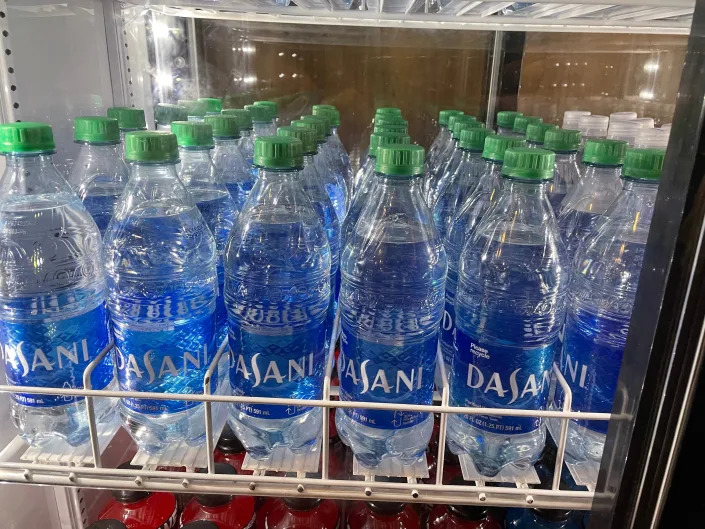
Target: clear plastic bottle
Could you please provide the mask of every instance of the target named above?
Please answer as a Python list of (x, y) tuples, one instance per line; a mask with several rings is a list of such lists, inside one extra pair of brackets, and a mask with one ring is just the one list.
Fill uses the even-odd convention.
[(564, 113), (561, 128), (568, 130), (577, 130), (579, 125), (579, 121), (581, 117), (591, 115), (591, 111), (575, 110), (566, 110)]
[(174, 121), (186, 121), (188, 118), (188, 113), (186, 107), (174, 104), (160, 103), (154, 107), (155, 126), (156, 130), (165, 131), (171, 131), (171, 123)]
[(534, 116), (529, 116), (521, 115), (516, 117), (514, 121), (514, 125), (512, 130), (512, 134), (526, 139), (527, 128), (531, 124), (543, 123), (542, 118)]
[(579, 119), (577, 130), (579, 130), (581, 137), (580, 150), (581, 157), (585, 142), (589, 139), (601, 139), (607, 136), (610, 119), (606, 116), (600, 115), (587, 115), (589, 116), (584, 116)]
[(222, 114), (236, 117), (238, 121), (238, 128), (240, 137), (238, 141), (238, 146), (248, 166), (253, 171), (253, 175), (256, 179), (256, 170), (252, 169), (254, 152), (253, 125), (252, 117), (248, 111), (244, 109), (225, 109)]
[(113, 118), (117, 119), (120, 130), (120, 142), (121, 156), (124, 157), (125, 137), (127, 133), (133, 131), (146, 130), (146, 124), (144, 110), (139, 108), (127, 107), (112, 107), (107, 109), (107, 116)]
[(454, 352), (455, 322), (455, 296), (457, 287), (459, 259), (462, 249), (491, 203), (496, 199), (506, 150), (510, 148), (526, 146), (524, 140), (516, 136), (488, 135), (485, 140), (482, 155), (482, 164), (478, 169), (478, 182), (474, 190), (463, 203), (451, 222), (443, 241), (447, 256), (448, 266), (445, 295), (445, 309), (440, 332), (440, 341), (442, 354), (448, 373), (450, 369)]
[(547, 131), (544, 140), (544, 148), (555, 152), (555, 163), (553, 179), (547, 188), (547, 195), (556, 216), (560, 210), (561, 204), (571, 189), (576, 185), (580, 178), (579, 158), (580, 138), (580, 132), (573, 130), (555, 129)]
[(216, 172), (228, 191), (238, 211), (241, 210), (255, 182), (255, 178), (238, 145), (240, 137), (239, 128), (239, 121), (237, 117), (232, 115), (205, 116), (204, 122), (210, 125), (213, 131), (214, 148), (212, 157)]
[(105, 232), (129, 177), (129, 169), (123, 160), (119, 150), (120, 138), (117, 120), (113, 118), (94, 116), (79, 117), (74, 120), (74, 141), (82, 146), (69, 176), (69, 182), (95, 221), (102, 236)]
[(602, 140), (587, 140), (583, 157), (583, 175), (564, 200), (557, 213), (559, 229), (565, 246), (569, 265), (573, 264), (573, 258), (579, 246), (599, 224), (603, 216), (622, 190), (621, 169), (627, 149), (626, 143), (618, 140), (600, 139)]
[[(15, 386), (36, 386), (66, 388), (83, 388), (83, 374), (86, 367), (110, 343), (105, 305), (106, 289), (99, 231), (87, 210), (51, 162), (55, 147), (51, 127), (42, 123), (20, 122), (0, 125), (0, 152), (5, 158), (5, 170), (0, 183), (0, 333), (7, 384)], [(89, 440), (88, 424), (84, 397), (16, 393), (11, 395), (11, 418), (21, 437), (33, 446), (44, 446), (58, 438), (70, 446), (77, 446)], [(108, 355), (93, 372), (91, 382), (94, 389), (114, 389), (112, 356)], [(94, 400), (97, 423), (107, 423), (114, 420), (114, 399), (98, 398)]]
[(473, 192), (479, 180), (481, 171), (484, 167), (482, 153), (486, 137), (490, 135), (491, 131), (485, 128), (466, 128), (461, 131), (458, 144), (462, 157), (460, 162), (455, 170), (442, 180), (439, 186), (439, 195), (433, 209), (433, 218), (442, 240), (445, 238), (456, 215), (468, 196)]
[[(446, 262), (444, 249), (415, 177), (423, 174), (424, 150), (416, 145), (389, 145), (378, 148), (376, 169), (379, 181), (371, 198), (365, 207), (343, 252), (340, 301), (341, 317), (341, 350), (338, 362), (341, 400), (427, 404), (431, 404), (439, 322), (442, 315)], [(353, 409), (337, 409), (336, 426), (341, 438), (353, 451), (361, 464), (373, 468), (384, 458), (393, 457), (409, 463), (417, 461), (427, 447), (433, 428), (433, 416), (426, 413)]]
[(244, 107), (250, 114), (253, 124), (253, 141), (260, 137), (267, 136), (272, 136), (276, 134), (276, 125), (274, 124), (270, 109), (266, 106), (252, 104)]
[(525, 509), (513, 508), (508, 510), (506, 522), (506, 529), (583, 529), (582, 525), (576, 519), (573, 511), (549, 509)]
[(218, 293), (216, 304), (216, 346), (219, 347), (227, 335), (227, 313), (224, 300), (224, 275), (223, 262), (225, 247), (232, 228), (238, 216), (238, 207), (222, 180), (222, 174), (218, 172), (211, 158), (211, 152), (214, 146), (212, 127), (206, 120), (211, 120), (219, 124), (223, 119), (233, 119), (222, 116), (206, 116), (204, 122), (195, 122), (181, 121), (172, 123), (172, 131), (177, 137), (180, 162), (177, 168), (177, 174), (196, 204), (202, 216), (215, 238), (217, 255)]
[(407, 134), (393, 133), (373, 133), (370, 138), (369, 161), (367, 165), (365, 174), (361, 177), (361, 181), (357, 192), (351, 204), (341, 228), (341, 253), (350, 237), (354, 233), (355, 227), (361, 213), (373, 195), (378, 180), (375, 174), (378, 147), (386, 145), (401, 144), (410, 144), (410, 138)]
[(340, 126), (340, 114), (337, 108), (332, 105), (314, 105), (312, 108), (312, 114), (315, 116), (323, 115), (329, 117), (331, 121), (331, 134), (327, 140), (331, 149), (335, 156), (341, 160), (344, 171), (344, 176), (346, 184), (348, 188), (348, 194), (350, 195), (352, 191), (352, 170), (348, 154), (337, 131)]
[[(203, 379), (216, 350), (216, 300), (218, 292), (216, 241), (191, 196), (177, 175), (175, 165), (178, 160), (177, 139), (171, 132), (130, 132), (126, 137), (126, 159), (131, 165), (130, 178), (104, 239), (109, 308), (116, 349), (118, 376), (121, 390), (197, 394), (203, 394)], [(201, 402), (123, 398), (120, 410), (124, 425), (140, 448), (150, 453), (160, 453), (173, 442), (185, 442), (191, 446), (200, 446), (205, 440), (204, 406)]]
[(323, 118), (318, 118), (311, 116), (306, 119), (296, 120), (292, 121), (291, 125), (299, 127), (312, 128), (316, 131), (317, 148), (317, 152), (313, 159), (319, 174), (324, 183), (326, 189), (337, 214), (339, 223), (342, 223), (345, 217), (347, 209), (347, 191), (341, 175), (337, 174), (329, 164), (328, 151), (326, 147), (326, 138), (327, 120)]
[(178, 105), (187, 108), (187, 121), (194, 121), (198, 122), (203, 121), (206, 113), (206, 106), (203, 102), (195, 100), (188, 100), (182, 99), (178, 101)]
[(526, 130), (526, 137), (527, 147), (534, 148), (543, 148), (545, 135), (548, 130), (553, 130), (559, 128), (555, 125), (541, 122), (537, 123), (529, 123)]
[(326, 348), (329, 344), (337, 308), (337, 303), (340, 286), (340, 275), (339, 264), (341, 245), (341, 224), (338, 219), (335, 209), (314, 163), (314, 158), (316, 151), (316, 132), (314, 128), (296, 127), (280, 127), (277, 132), (278, 136), (298, 138), (302, 142), (303, 156), (303, 168), (301, 172), (301, 187), (306, 192), (314, 207), (325, 230), (329, 245), (331, 258), (330, 276), (332, 296), (331, 296), (327, 323)]
[(444, 182), (451, 178), (461, 161), (463, 157), (463, 152), (459, 145), (460, 135), (463, 130), (471, 128), (481, 128), (482, 124), (471, 118), (467, 119), (462, 119), (456, 118), (452, 128), (451, 135), (453, 146), (447, 161), (436, 173), (430, 175), (425, 181), (427, 189), (425, 196), (427, 203), (432, 210), (438, 197), (438, 194)]
[[(367, 156), (364, 163), (360, 167), (354, 178), (354, 186), (353, 184), (354, 193), (358, 193), (365, 179), (374, 174), (376, 162), (376, 149), (377, 145), (372, 145), (373, 137), (371, 134), (370, 139), (370, 143)], [(372, 133), (384, 136), (386, 134), (395, 134), (403, 136), (408, 136), (408, 130), (403, 129), (400, 133), (396, 127), (379, 126), (374, 129), (378, 132)], [(410, 143), (410, 140), (405, 142), (399, 142), (402, 143)], [(352, 209), (352, 201), (349, 209)]]
[(439, 131), (431, 145), (426, 155), (426, 170), (429, 170), (433, 163), (439, 151), (450, 139), (450, 131), (448, 127), (448, 121), (451, 115), (461, 115), (465, 113), (462, 111), (449, 109), (449, 110), (440, 110), (438, 119), (439, 127)]
[(497, 134), (499, 135), (512, 136), (513, 134), (514, 124), (517, 117), (523, 116), (522, 112), (512, 111), (499, 111), (496, 116), (497, 128)]
[[(462, 251), (455, 304), (456, 314), (455, 352), (451, 368), (450, 395), (452, 405), (491, 408), (546, 409), (551, 369), (559, 343), (559, 332), (564, 321), (567, 280), (564, 251), (553, 212), (546, 198), (545, 188), (553, 173), (554, 153), (542, 149), (514, 148), (506, 151), (498, 197), (474, 231)], [(452, 451), (458, 454), (465, 452), (471, 457), (478, 471), (492, 477), (508, 464), (525, 469), (538, 459), (545, 443), (545, 426), (542, 419), (535, 417), (500, 417), (488, 415), (453, 415), (448, 418), (448, 440)]]
[(254, 105), (262, 106), (268, 109), (270, 117), (272, 124), (275, 127), (275, 131), (279, 123), (279, 108), (277, 103), (273, 101), (263, 100), (258, 101), (254, 101)]
[(639, 132), (643, 130), (641, 125), (632, 120), (618, 121), (610, 123), (607, 135), (607, 139), (621, 140), (627, 143), (631, 147), (635, 146), (636, 139)]
[[(326, 325), (331, 295), (330, 284), (331, 255), (326, 232), (312, 203), (302, 187), (300, 171), (303, 165), (302, 141), (289, 137), (260, 137), (255, 142), (255, 164), (259, 169), (259, 177), (232, 232), (226, 251), (226, 276), (225, 293), (229, 316), (231, 359), (230, 381), (233, 395), (310, 399), (321, 399), (326, 360)], [(276, 446), (284, 446), (295, 452), (307, 452), (316, 441), (321, 432), (322, 409), (313, 407), (248, 404), (231, 404), (229, 422), (251, 456), (260, 459), (268, 457)]]
[[(361, 137), (365, 139), (369, 138), (372, 133), (374, 133), (374, 129), (375, 125), (384, 120), (393, 120), (402, 119), (402, 114), (401, 109), (394, 107), (378, 107), (376, 109), (374, 117), (371, 122), (363, 131)], [(361, 151), (360, 160), (367, 160), (369, 147), (363, 153)]]
[[(568, 298), (568, 305), (560, 367), (573, 393), (572, 409), (576, 411), (611, 413), (624, 348), (626, 341), (664, 158), (664, 151), (648, 149), (627, 150), (622, 173), (624, 188), (607, 213), (598, 230), (594, 231), (576, 253)], [(566, 453), (568, 458), (579, 461), (589, 459), (599, 462), (602, 455), (608, 423), (604, 421), (570, 421)], [(563, 392), (557, 387), (554, 406), (561, 409), (563, 402)], [(553, 420), (548, 423), (553, 433), (560, 431), (560, 421)]]

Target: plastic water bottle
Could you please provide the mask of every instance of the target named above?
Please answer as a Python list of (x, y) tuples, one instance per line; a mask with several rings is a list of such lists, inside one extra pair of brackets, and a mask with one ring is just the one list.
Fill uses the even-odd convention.
[(374, 128), (374, 132), (387, 132), (408, 133), (408, 121), (402, 118), (396, 117), (384, 118), (380, 118), (376, 120)]
[(484, 125), (471, 118), (469, 119), (456, 119), (452, 129), (451, 137), (453, 144), (453, 148), (446, 164), (438, 171), (434, 174), (430, 175), (426, 182), (427, 187), (426, 200), (430, 208), (433, 208), (437, 199), (443, 183), (450, 179), (452, 175), (460, 164), (464, 154), (459, 145), (461, 132), (470, 128), (479, 128)]
[(231, 118), (213, 115), (205, 117), (204, 122), (195, 122), (181, 121), (172, 123), (172, 130), (178, 141), (180, 162), (177, 171), (179, 178), (190, 194), (215, 239), (217, 255), (218, 293), (216, 304), (216, 346), (219, 347), (227, 335), (227, 313), (224, 300), (224, 281), (223, 258), (227, 241), (238, 214), (238, 207), (223, 182), (221, 173), (218, 173), (211, 159), (211, 151), (213, 147), (213, 137), (212, 126), (205, 119), (217, 123)]
[(642, 126), (638, 123), (630, 120), (616, 121), (610, 123), (607, 135), (607, 139), (620, 140), (625, 142), (632, 148), (635, 144), (638, 133), (642, 130)]
[(581, 155), (585, 144), (588, 139), (601, 139), (606, 137), (608, 131), (609, 119), (607, 116), (597, 115), (589, 115), (589, 116), (580, 117), (577, 129), (581, 135), (581, 142), (580, 147)]
[(617, 111), (619, 112), (614, 112), (610, 114), (609, 119), (609, 124), (619, 121), (627, 121), (639, 118), (638, 117), (637, 113), (632, 111)]
[(510, 508), (507, 513), (507, 518), (505, 524), (506, 529), (583, 529), (582, 524), (578, 521), (574, 515), (574, 511), (550, 509), (528, 509)]
[(555, 163), (553, 179), (547, 188), (547, 194), (553, 209), (557, 215), (560, 210), (561, 204), (570, 190), (580, 180), (580, 170), (578, 165), (581, 136), (579, 131), (559, 129), (547, 131), (544, 140), (544, 148), (555, 152)]
[[(384, 120), (398, 119), (402, 119), (402, 114), (401, 109), (394, 107), (377, 107), (375, 113), (375, 115), (372, 121), (365, 129), (362, 134), (361, 138), (368, 138), (374, 131), (375, 124), (376, 125)], [(368, 157), (367, 149), (360, 157), (361, 160)]]
[(69, 182), (95, 221), (102, 236), (105, 232), (129, 177), (129, 170), (123, 159), (119, 150), (120, 136), (117, 120), (113, 118), (95, 116), (79, 117), (74, 120), (74, 141), (82, 146), (69, 176)]
[[(554, 153), (541, 149), (515, 148), (506, 151), (498, 197), (471, 235), (461, 254), (456, 301), (456, 335), (450, 382), (452, 405), (542, 410), (547, 404), (552, 365), (559, 343), (559, 332), (564, 321), (567, 280), (564, 251), (553, 212), (546, 198), (546, 186), (553, 176)], [(492, 477), (508, 464), (524, 469), (537, 460), (544, 446), (545, 427), (542, 419), (535, 417), (500, 417), (488, 415), (453, 415), (448, 418), (448, 436), (451, 449), (455, 454), (468, 453), (480, 473)]]
[[(442, 175), (443, 169), (447, 163), (455, 147), (455, 142), (452, 136), (452, 131), (456, 121), (474, 120), (473, 116), (454, 114), (449, 117), (448, 124), (448, 138), (445, 144), (440, 147), (438, 153), (432, 163), (426, 171), (426, 180), (424, 184), (424, 196), (426, 196), (431, 184), (435, 182)], [(440, 176), (435, 177), (440, 171)]]
[[(233, 395), (307, 399), (321, 399), (326, 361), (326, 325), (331, 294), (330, 283), (331, 254), (325, 230), (313, 205), (302, 187), (300, 170), (303, 166), (302, 141), (288, 137), (260, 137), (255, 142), (255, 164), (259, 169), (259, 177), (232, 232), (226, 251), (226, 275), (225, 294), (229, 317), (229, 336), (231, 352), (230, 381)], [(296, 453), (309, 451), (321, 433), (321, 408), (289, 405), (231, 404), (229, 422), (251, 456), (260, 459), (267, 458), (275, 447), (284, 446)]]
[(317, 148), (317, 152), (314, 157), (314, 161), (317, 170), (323, 182), (334, 207), (340, 224), (344, 220), (346, 213), (346, 191), (345, 184), (333, 169), (328, 162), (328, 152), (326, 148), (326, 120), (310, 116), (309, 119), (294, 120), (290, 125), (299, 127), (312, 128), (316, 131)]
[[(0, 190), (0, 335), (7, 384), (15, 386), (37, 386), (63, 388), (83, 388), (83, 373), (87, 366), (109, 343), (105, 301), (106, 291), (99, 230), (90, 215), (69, 185), (54, 167), (51, 156), (55, 150), (51, 126), (41, 123), (22, 122), (0, 125), (0, 154), (5, 155), (5, 169)], [(11, 395), (11, 418), (21, 437), (34, 446), (44, 446), (59, 438), (72, 447), (89, 441), (88, 421), (83, 397), (17, 393)], [(94, 389), (113, 389), (113, 362), (110, 354), (93, 372), (91, 383)], [(114, 399), (98, 398), (94, 400), (97, 423), (108, 423), (114, 418)]]
[[(664, 157), (664, 151), (648, 149), (627, 150), (622, 173), (624, 188), (599, 226), (576, 252), (569, 293), (563, 350), (560, 359), (560, 367), (573, 393), (572, 407), (574, 411), (597, 412), (611, 412), (641, 269)], [(573, 420), (569, 423), (568, 442), (566, 452), (569, 458), (580, 461), (601, 459), (608, 425), (607, 421)], [(555, 408), (563, 408), (563, 392), (556, 387)], [(551, 420), (549, 424), (552, 432), (560, 432), (560, 421)]]
[(553, 130), (558, 128), (556, 125), (540, 122), (538, 123), (531, 123), (527, 126), (526, 133), (526, 137), (527, 147), (534, 148), (543, 148), (545, 135), (548, 130)]
[(259, 101), (255, 101), (254, 104), (258, 106), (262, 106), (268, 109), (270, 117), (272, 124), (275, 128), (275, 131), (278, 124), (278, 118), (279, 110), (278, 105), (275, 101), (261, 100)]
[(211, 114), (220, 113), (223, 108), (222, 99), (218, 98), (210, 97), (202, 97), (198, 98), (197, 102), (203, 105), (206, 114)]
[(513, 135), (514, 125), (515, 121), (517, 117), (523, 116), (522, 112), (512, 111), (501, 111), (497, 113), (497, 135)]
[(178, 101), (178, 105), (187, 108), (187, 121), (194, 121), (198, 122), (203, 121), (206, 113), (206, 106), (203, 102), (196, 100), (182, 100), (184, 99)]
[(379, 147), (387, 145), (402, 144), (410, 144), (410, 138), (407, 134), (391, 133), (373, 133), (370, 138), (369, 161), (366, 167), (366, 172), (361, 179), (361, 182), (357, 192), (354, 197), (341, 228), (341, 253), (347, 242), (355, 231), (355, 226), (363, 209), (374, 195), (378, 181), (375, 170), (376, 170), (377, 154)]
[(516, 136), (488, 135), (485, 140), (482, 153), (482, 164), (478, 169), (478, 182), (471, 194), (463, 203), (446, 229), (445, 237), (443, 241), (447, 256), (448, 266), (445, 295), (445, 309), (440, 334), (441, 349), (447, 372), (449, 373), (455, 351), (454, 347), (455, 329), (455, 297), (457, 288), (459, 260), (463, 247), (470, 237), (474, 229), (497, 196), (505, 153), (510, 148), (526, 146), (524, 140)]
[(465, 128), (460, 133), (458, 147), (462, 157), (456, 169), (451, 173), (446, 175), (439, 185), (439, 196), (434, 206), (433, 213), (434, 222), (442, 239), (446, 236), (453, 221), (460, 208), (467, 198), (474, 190), (480, 177), (480, 173), (484, 166), (482, 154), (486, 137), (490, 135), (491, 131), (485, 128)]
[(316, 140), (316, 132), (313, 128), (297, 127), (279, 127), (278, 136), (298, 138), (302, 143), (303, 161), (303, 168), (301, 172), (301, 187), (309, 197), (325, 230), (329, 245), (331, 258), (330, 279), (332, 295), (330, 301), (327, 325), (327, 337), (326, 344), (329, 344), (336, 313), (340, 281), (339, 263), (341, 246), (341, 224), (338, 219), (335, 209), (315, 165), (314, 158), (317, 149)]
[(661, 127), (662, 128), (643, 128), (638, 130), (634, 143), (634, 148), (651, 148), (663, 150), (666, 150), (669, 141), (670, 129)]
[(512, 132), (513, 135), (519, 136), (526, 139), (526, 136), (528, 125), (532, 124), (543, 123), (542, 118), (533, 116), (528, 116), (522, 115), (516, 117), (514, 121), (514, 126)]
[(573, 258), (579, 246), (598, 225), (608, 209), (622, 190), (621, 171), (627, 147), (626, 143), (616, 140), (601, 139), (603, 140), (588, 140), (583, 157), (583, 174), (561, 205), (558, 214), (558, 224), (565, 247), (569, 265), (573, 263)]
[(257, 105), (247, 105), (243, 108), (249, 112), (253, 123), (253, 141), (260, 137), (267, 136), (272, 136), (276, 134), (276, 126), (273, 122), (273, 117), (270, 110), (267, 106)]
[(346, 174), (346, 170), (342, 161), (331, 148), (330, 141), (332, 133), (332, 121), (327, 115), (320, 115), (318, 116), (302, 116), (300, 121), (309, 122), (322, 122), (324, 125), (323, 129), (324, 133), (323, 143), (319, 143), (318, 152), (315, 161), (319, 173), (329, 172), (336, 182), (335, 193), (343, 192), (342, 200), (346, 211), (349, 204), (349, 197), (347, 185), (345, 178)]
[[(362, 183), (368, 176), (373, 175), (375, 171), (376, 159), (375, 155), (371, 153), (376, 151), (376, 146), (372, 146), (372, 136), (370, 136), (370, 143), (366, 159), (359, 169), (355, 176), (354, 183), (354, 192), (357, 193), (360, 188)], [(400, 134), (404, 136), (408, 136), (408, 127), (404, 126), (384, 126), (380, 125), (375, 127), (375, 133), (383, 135), (389, 133), (396, 134)]]
[(448, 121), (451, 115), (462, 115), (464, 111), (448, 109), (450, 110), (440, 110), (438, 119), (439, 127), (439, 131), (431, 145), (426, 155), (426, 169), (429, 170), (440, 149), (450, 140), (450, 131), (448, 128)]
[(332, 105), (313, 105), (312, 112), (314, 116), (324, 115), (328, 117), (331, 121), (330, 135), (327, 140), (330, 148), (334, 155), (341, 160), (344, 171), (344, 177), (348, 190), (349, 195), (352, 191), (352, 170), (348, 154), (340, 138), (338, 131), (340, 124), (340, 114), (337, 108)]
[(124, 158), (125, 135), (129, 132), (133, 131), (146, 130), (146, 124), (144, 110), (139, 108), (125, 107), (112, 107), (107, 109), (107, 116), (113, 118), (117, 119), (120, 131), (120, 142), (121, 154)]
[(242, 109), (227, 109), (222, 112), (225, 115), (235, 116), (237, 118), (240, 137), (238, 141), (238, 146), (249, 168), (252, 167), (254, 153), (253, 126), (252, 118), (248, 110)]
[(562, 123), (561, 128), (568, 130), (577, 130), (579, 125), (579, 121), (581, 117), (586, 116), (590, 116), (592, 112), (581, 110), (565, 110)]
[(167, 131), (171, 131), (171, 123), (174, 121), (185, 121), (188, 119), (188, 115), (186, 107), (173, 104), (160, 103), (155, 106), (154, 113), (156, 130)]
[(238, 211), (241, 210), (253, 186), (256, 179), (252, 172), (251, 167), (244, 158), (238, 144), (240, 138), (239, 127), (239, 120), (235, 115), (217, 115), (206, 116), (204, 121), (212, 127), (215, 148), (212, 156), (216, 171), (220, 179), (227, 189)]
[[(177, 139), (173, 133), (143, 131), (129, 133), (126, 138), (126, 160), (132, 165), (130, 178), (104, 239), (108, 287), (108, 303), (117, 355), (118, 375), (121, 390), (190, 394), (203, 394), (203, 378), (216, 351), (216, 300), (218, 292), (216, 241), (191, 196), (177, 175), (175, 165), (178, 160)], [(185, 442), (191, 446), (201, 446), (205, 439), (204, 406), (200, 402), (188, 401), (123, 398), (120, 410), (124, 425), (140, 448), (150, 453), (159, 453), (173, 442)], [(217, 388), (217, 380), (213, 380), (212, 387)]]
[[(424, 171), (424, 149), (414, 145), (389, 145), (378, 148), (376, 169), (379, 181), (371, 198), (361, 213), (353, 234), (343, 250), (340, 300), (341, 318), (341, 351), (338, 361), (341, 400), (415, 404), (430, 404), (432, 400), (433, 382), (439, 324), (442, 315), (446, 262), (445, 252), (416, 180)], [(378, 465), (383, 458), (392, 457), (411, 464), (424, 454), (433, 429), (433, 416), (426, 413), (361, 409), (337, 409), (336, 424), (339, 435), (352, 450), (361, 464), (370, 467)]]

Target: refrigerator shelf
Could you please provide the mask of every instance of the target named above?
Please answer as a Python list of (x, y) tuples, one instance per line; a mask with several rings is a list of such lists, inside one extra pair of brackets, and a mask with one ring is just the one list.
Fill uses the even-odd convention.
[[(29, 447), (17, 436), (0, 453), (0, 481), (93, 488), (163, 490), (175, 492), (245, 494), (264, 496), (298, 496), (436, 503), (478, 504), (573, 509), (589, 509), (592, 504), (595, 474), (580, 468), (571, 470), (577, 483), (588, 485), (588, 491), (561, 490), (559, 469), (563, 468), (569, 418), (604, 420), (620, 420), (625, 418), (604, 413), (571, 412), (572, 394), (557, 365), (553, 367), (554, 380), (564, 389), (565, 399), (562, 411), (454, 407), (449, 405), (449, 385), (439, 348), (437, 380), (441, 382), (434, 405), (414, 405), (340, 401), (334, 398), (331, 383), (335, 346), (334, 340), (329, 350), (321, 400), (312, 400), (242, 397), (228, 396), (228, 368), (227, 341), (223, 341), (204, 378), (204, 394), (186, 395), (98, 390), (90, 389), (90, 373), (113, 347), (107, 346), (84, 372), (84, 389), (63, 389), (23, 386), (23, 393), (61, 394), (85, 396), (89, 422), (90, 442), (76, 449), (53, 447), (56, 453)], [(214, 474), (214, 443), (223, 427), (227, 404), (244, 402), (282, 405), (303, 404), (325, 408), (358, 408), (431, 412), (440, 416), (435, 483), (428, 483), (428, 465), (422, 460), (411, 466), (388, 460), (375, 469), (366, 468), (354, 460), (352, 472), (361, 479), (332, 479), (330, 475), (329, 443), (320, 443), (307, 454), (295, 455), (287, 450), (276, 452), (269, 461), (256, 461), (248, 456), (243, 467), (254, 471), (254, 475), (223, 476)], [(492, 478), (479, 475), (469, 458), (461, 457), (461, 468), (466, 479), (475, 483), (473, 487), (443, 484), (446, 443), (446, 420), (450, 413), (479, 414), (502, 416), (537, 416), (562, 419), (561, 435), (556, 439), (557, 453), (551, 489), (529, 488), (540, 482), (533, 468), (523, 472), (509, 469)], [(95, 398), (146, 398), (200, 401), (205, 405), (206, 444), (198, 447), (174, 445), (158, 456), (138, 452), (131, 462), (143, 467), (140, 471), (104, 468), (101, 454), (115, 432), (95, 422), (94, 403)], [(321, 439), (329, 439), (331, 413), (322, 414)], [(222, 383), (214, 394), (210, 390), (210, 380), (216, 368)], [(390, 483), (377, 480), (379, 476), (405, 477), (408, 483)], [(0, 392), (11, 393), (18, 390), (14, 386), (1, 385)], [(338, 337), (340, 324), (337, 317), (333, 335)], [(508, 483), (506, 487), (485, 486), (498, 482)], [(184, 467), (186, 472), (173, 472)]]

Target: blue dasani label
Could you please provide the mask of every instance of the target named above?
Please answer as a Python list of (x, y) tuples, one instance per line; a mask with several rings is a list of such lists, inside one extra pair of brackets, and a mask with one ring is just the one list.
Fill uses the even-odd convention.
[[(34, 386), (73, 389), (83, 388), (83, 373), (87, 366), (109, 343), (106, 309), (103, 303), (91, 310), (78, 316), (62, 320), (31, 323), (17, 323), (4, 320), (0, 321), (0, 341), (8, 383), (15, 386)], [(32, 407), (49, 407), (75, 403), (84, 397), (25, 394), (13, 394), (14, 401)], [(91, 381), (94, 389), (104, 389), (113, 378), (113, 366), (112, 357), (109, 353), (105, 359), (92, 373)]]
[[(451, 379), (451, 400), (453, 405), (471, 407), (531, 409), (542, 409), (546, 407), (549, 388), (551, 367), (554, 357), (555, 343), (531, 349), (495, 344), (485, 344), (470, 337), (458, 329), (456, 333), (455, 350)], [(541, 423), (540, 418), (506, 417), (479, 415), (459, 415), (463, 420), (484, 431), (508, 434), (517, 434), (529, 432), (538, 429)]]
[[(340, 399), (346, 401), (379, 402), (401, 404), (420, 404), (429, 405), (432, 401), (434, 371), (438, 337), (436, 332), (423, 341), (392, 346), (359, 339), (344, 326), (341, 335), (341, 351), (338, 361), (338, 374), (340, 382)], [(420, 412), (392, 411), (361, 409), (345, 409), (346, 414), (352, 419), (366, 426), (383, 429), (399, 429), (411, 427), (423, 421), (429, 414)]]
[[(203, 394), (204, 388), (203, 382), (210, 363), (216, 351), (215, 340), (215, 312), (207, 316), (167, 330), (152, 332), (131, 329), (123, 325), (114, 324), (113, 330), (115, 338), (119, 384), (122, 391), (135, 391), (182, 394)], [(199, 405), (197, 401), (186, 401), (128, 398), (123, 398), (123, 404), (129, 409), (144, 414), (155, 415), (185, 411)], [(211, 391), (215, 393), (218, 383), (216, 369), (211, 380)]]
[[(321, 399), (326, 355), (326, 327), (325, 320), (301, 332), (285, 335), (271, 335), (251, 333), (236, 325), (231, 317), (229, 339), (231, 351), (230, 380), (233, 396), (244, 396), (307, 399)], [(266, 419), (279, 419), (295, 417), (311, 410), (309, 406), (290, 406), (247, 404), (237, 404), (238, 409), (250, 416)]]

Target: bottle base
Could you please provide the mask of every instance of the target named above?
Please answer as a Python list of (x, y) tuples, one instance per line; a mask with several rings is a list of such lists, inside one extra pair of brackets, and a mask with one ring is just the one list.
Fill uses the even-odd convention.
[[(571, 420), (568, 425), (568, 432), (567, 436), (565, 458), (567, 462), (576, 463), (587, 461), (594, 461), (599, 463), (602, 457), (606, 435), (579, 425), (577, 421)], [(559, 419), (549, 419), (547, 426), (552, 437), (557, 444), (560, 437), (560, 433), (562, 421)], [(557, 411), (552, 406), (552, 410)]]
[(371, 468), (377, 467), (384, 458), (396, 458), (409, 465), (414, 464), (425, 452), (431, 437), (433, 429), (433, 418), (430, 414), (421, 422), (410, 428), (392, 430), (373, 428), (360, 424), (349, 417), (343, 409), (336, 409), (336, 428), (342, 441), (351, 448), (359, 463), (366, 467)]

